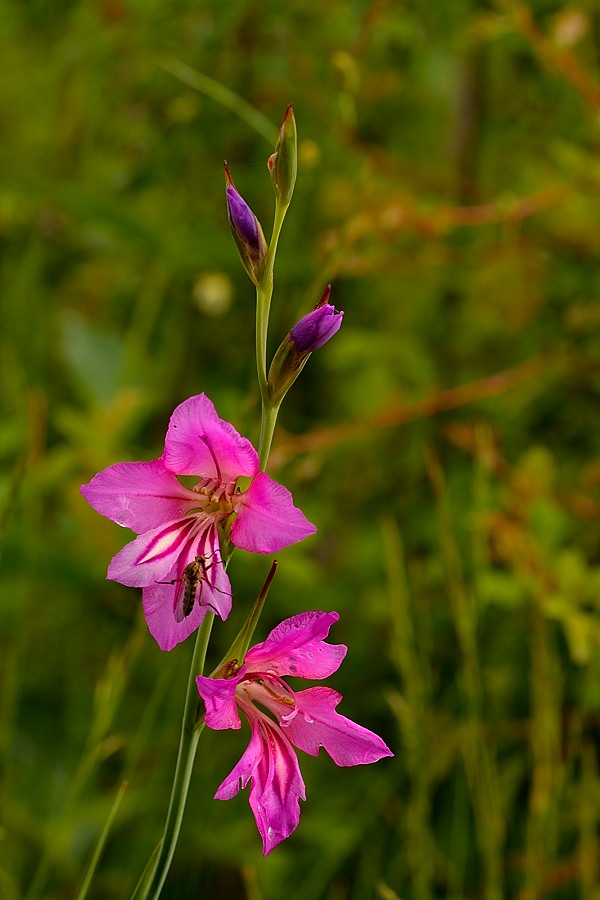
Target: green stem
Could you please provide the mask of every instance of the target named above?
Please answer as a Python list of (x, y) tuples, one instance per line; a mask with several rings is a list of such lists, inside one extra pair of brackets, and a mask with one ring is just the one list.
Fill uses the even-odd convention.
[(183, 83), (204, 94), (231, 111), (263, 137), (270, 144), (274, 144), (278, 136), (278, 129), (259, 111), (240, 96), (221, 83), (192, 68), (177, 58), (165, 53), (159, 53), (156, 59), (158, 65)]
[(259, 452), (260, 468), (261, 472), (265, 470), (270, 450), (280, 405), (281, 404), (271, 407), (262, 406), (261, 429), (258, 452)]
[(113, 823), (127, 787), (127, 781), (123, 781), (120, 787), (106, 822), (95, 848), (82, 885), (77, 896), (77, 900), (85, 900), (92, 882), (98, 862), (104, 848)]
[(267, 344), (268, 322), (272, 289), (272, 284), (270, 292), (261, 287), (257, 287), (256, 326), (256, 360), (258, 381), (261, 397), (261, 404), (264, 412), (268, 399), (267, 374)]
[(186, 803), (192, 771), (200, 735), (204, 727), (204, 721), (198, 721), (198, 710), (199, 700), (195, 678), (203, 671), (207, 649), (215, 614), (208, 610), (197, 633), (189, 676), (176, 769), (165, 826), (159, 852), (150, 882), (146, 885), (140, 884), (132, 896), (132, 900), (145, 900), (149, 898), (155, 900), (159, 897), (168, 873), (177, 842)]
[(268, 393), (267, 378), (267, 346), (269, 317), (274, 281), (274, 264), (279, 238), (288, 207), (276, 202), (272, 235), (267, 254), (263, 276), (257, 290), (256, 325), (256, 353), (257, 371), (261, 400), (262, 411), (261, 420), (261, 432), (259, 446), (260, 468), (264, 470), (270, 449), (274, 429), (280, 404), (271, 407)]
[(264, 272), (260, 284), (257, 288), (256, 337), (257, 370), (263, 408), (268, 404), (267, 383), (267, 339), (270, 308), (274, 282), (274, 263), (278, 242), (287, 209), (276, 202), (272, 236), (267, 253)]

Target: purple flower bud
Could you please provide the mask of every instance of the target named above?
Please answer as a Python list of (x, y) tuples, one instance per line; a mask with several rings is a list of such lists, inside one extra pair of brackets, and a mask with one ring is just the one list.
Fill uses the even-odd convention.
[(312, 352), (320, 348), (338, 331), (341, 326), (344, 312), (336, 312), (335, 308), (326, 301), (331, 291), (330, 284), (325, 293), (325, 302), (321, 301), (314, 310), (305, 316), (290, 330), (289, 337), (297, 352), (302, 354)]
[(267, 246), (260, 223), (255, 215), (234, 186), (227, 164), (225, 162), (226, 192), (226, 197), (228, 217), (232, 234), (239, 251), (242, 262), (248, 274), (254, 283), (258, 285), (262, 277), (267, 253)]
[(233, 185), (229, 185), (226, 190), (226, 196), (229, 220), (232, 228), (236, 230), (239, 236), (249, 245), (258, 245), (258, 231), (256, 217)]
[(278, 405), (296, 379), (311, 353), (324, 345), (340, 329), (344, 315), (343, 311), (337, 312), (333, 306), (327, 302), (331, 292), (331, 285), (328, 285), (321, 299), (314, 309), (300, 320), (290, 331), (278, 349), (272, 361), (268, 376), (268, 388), (271, 405)]

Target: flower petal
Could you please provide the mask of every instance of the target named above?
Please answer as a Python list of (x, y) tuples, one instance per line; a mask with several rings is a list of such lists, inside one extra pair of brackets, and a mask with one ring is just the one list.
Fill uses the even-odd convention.
[[(209, 606), (225, 620), (230, 611), (232, 602), (230, 582), (221, 561), (216, 524), (210, 523), (202, 532), (194, 532), (180, 543), (177, 557), (173, 567), (163, 579), (157, 579), (143, 590), (143, 607), (149, 629), (162, 650), (169, 650), (185, 639), (199, 626)], [(181, 593), (185, 588), (185, 570), (188, 564), (201, 556), (205, 561), (204, 569), (205, 575), (196, 588), (191, 610), (188, 614), (178, 615), (176, 609)]]
[(207, 607), (195, 604), (190, 614), (180, 622), (176, 621), (173, 612), (173, 587), (154, 583), (143, 588), (142, 598), (144, 613), (149, 630), (162, 651), (169, 651), (195, 631), (200, 625), (207, 611)]
[(300, 816), (299, 798), (305, 800), (305, 788), (293, 747), (277, 725), (261, 713), (245, 708), (252, 731), (251, 741), (241, 759), (216, 792), (215, 799), (230, 799), (252, 779), (249, 801), (263, 844), (263, 855), (267, 856), (276, 846), (296, 829)]
[[(183, 569), (193, 556), (184, 552), (199, 523), (197, 516), (170, 522), (141, 535), (127, 545), (112, 559), (107, 572), (108, 578), (133, 587), (146, 587), (154, 582), (165, 581), (170, 577), (181, 577)], [(178, 560), (182, 563), (175, 576), (169, 575), (176, 567)]]
[(250, 441), (240, 435), (231, 424), (219, 418), (213, 404), (203, 393), (192, 397), (180, 404), (172, 414), (165, 441), (164, 464), (168, 470), (179, 475), (194, 475), (216, 478), (223, 482), (234, 481), (241, 476), (254, 476), (258, 470), (258, 456)]
[(335, 709), (343, 697), (338, 692), (323, 686), (318, 686), (295, 693), (299, 713), (285, 725), (285, 732), (292, 744), (314, 757), (318, 755), (320, 747), (324, 747), (326, 751), (338, 766), (349, 766), (373, 763), (386, 756), (393, 756), (392, 752), (380, 737), (367, 729), (338, 714)]
[(323, 346), (341, 328), (344, 312), (336, 312), (332, 305), (326, 303), (319, 306), (300, 320), (289, 333), (289, 338), (292, 342), (297, 352), (303, 354), (312, 352)]
[(269, 671), (281, 676), (290, 675), (307, 678), (323, 678), (329, 676), (338, 669), (347, 652), (346, 645), (332, 645), (324, 642), (332, 625), (340, 618), (336, 612), (311, 611), (286, 619), (273, 629), (264, 642), (256, 645), (248, 651), (245, 661), (249, 671)]
[(236, 689), (245, 672), (243, 666), (235, 678), (227, 679), (216, 679), (204, 676), (197, 676), (196, 681), (199, 693), (205, 703), (206, 711), (205, 715), (206, 723), (209, 728), (217, 730), (232, 729), (240, 729), (241, 723), (236, 704)]
[(251, 552), (266, 553), (276, 552), (316, 532), (316, 527), (308, 521), (302, 512), (294, 506), (291, 493), (282, 485), (276, 482), (261, 471), (256, 476), (247, 491), (235, 496), (237, 517), (231, 529), (231, 539), (237, 547)]
[(162, 459), (146, 462), (129, 462), (116, 464), (107, 468), (93, 477), (90, 482), (80, 488), (81, 493), (95, 510), (113, 521), (140, 534), (158, 527), (166, 522), (184, 517), (189, 509), (198, 506), (198, 496), (192, 491), (184, 487), (173, 474), (166, 469)]
[(232, 607), (232, 594), (230, 581), (222, 563), (220, 552), (218, 535), (215, 524), (211, 529), (211, 533), (207, 541), (207, 548), (203, 551), (206, 561), (206, 579), (203, 583), (200, 598), (202, 605), (213, 609), (223, 621), (227, 619)]

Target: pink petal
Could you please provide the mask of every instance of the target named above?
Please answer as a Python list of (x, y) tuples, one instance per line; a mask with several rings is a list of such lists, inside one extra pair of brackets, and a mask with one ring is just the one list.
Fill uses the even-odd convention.
[[(209, 607), (223, 618), (227, 617), (231, 608), (231, 590), (228, 577), (221, 562), (216, 524), (210, 523), (202, 532), (192, 531), (191, 536), (181, 541), (173, 567), (164, 577), (156, 579), (143, 590), (143, 607), (149, 629), (162, 650), (170, 650), (197, 629)], [(177, 599), (183, 587), (181, 582), (186, 566), (199, 556), (203, 556), (206, 561), (206, 578), (197, 589), (191, 612), (177, 622), (175, 611)]]
[(142, 598), (144, 613), (149, 631), (157, 642), (161, 650), (168, 651), (184, 640), (199, 627), (207, 611), (207, 607), (195, 604), (190, 614), (180, 622), (176, 622), (173, 611), (173, 587), (154, 583), (143, 588)]
[(184, 517), (189, 510), (198, 504), (198, 497), (194, 492), (182, 486), (174, 475), (165, 468), (161, 459), (148, 462), (130, 462), (113, 465), (94, 476), (91, 481), (80, 489), (83, 496), (96, 511), (122, 526), (128, 527), (139, 534), (158, 527), (166, 522)]
[(347, 652), (346, 645), (333, 645), (323, 642), (329, 632), (331, 625), (338, 621), (339, 615), (335, 612), (330, 613), (314, 611), (300, 614), (285, 620), (272, 631), (264, 642), (251, 648), (247, 654), (245, 662), (249, 671), (270, 671), (280, 676), (291, 675), (307, 678), (323, 678), (329, 676), (338, 669)]
[(247, 491), (235, 497), (237, 517), (231, 529), (231, 539), (237, 547), (252, 552), (267, 553), (276, 552), (315, 533), (316, 527), (308, 521), (302, 512), (294, 506), (291, 493), (282, 485), (276, 482), (261, 471), (256, 476)]
[(252, 781), (249, 800), (263, 844), (263, 855), (267, 856), (276, 846), (296, 829), (300, 816), (299, 798), (305, 800), (305, 788), (293, 748), (279, 727), (267, 717), (251, 709), (244, 709), (250, 723), (252, 731), (250, 743), (237, 765), (217, 790), (215, 799), (229, 799), (237, 794), (240, 788)]
[(171, 417), (165, 441), (164, 462), (167, 469), (179, 475), (192, 475), (216, 478), (223, 482), (234, 481), (241, 476), (254, 476), (258, 470), (258, 456), (251, 443), (240, 435), (231, 424), (219, 418), (213, 404), (203, 393), (185, 401), (176, 408)]
[(169, 575), (176, 567), (178, 561), (187, 550), (190, 540), (194, 535), (194, 530), (198, 528), (198, 517), (189, 517), (178, 521), (170, 522), (141, 535), (127, 545), (112, 559), (107, 572), (108, 578), (133, 587), (143, 587), (159, 581), (167, 581), (171, 577), (180, 577), (184, 567), (194, 556), (187, 554), (180, 571), (174, 576)]
[(199, 693), (205, 704), (206, 710), (205, 717), (207, 726), (215, 730), (234, 729), (240, 729), (241, 723), (236, 704), (236, 689), (245, 671), (243, 666), (235, 678), (227, 679), (215, 679), (204, 676), (197, 676), (196, 681)]
[(203, 584), (201, 596), (202, 605), (212, 608), (223, 621), (227, 619), (232, 607), (232, 594), (230, 581), (221, 561), (218, 536), (215, 525), (212, 537), (214, 549), (204, 553), (206, 560), (206, 580)]
[(384, 757), (394, 755), (382, 739), (372, 732), (335, 712), (335, 708), (342, 699), (341, 695), (330, 688), (319, 686), (295, 693), (299, 712), (285, 727), (285, 732), (292, 744), (311, 755), (317, 757), (320, 747), (324, 747), (326, 751), (338, 766), (350, 766), (373, 763)]

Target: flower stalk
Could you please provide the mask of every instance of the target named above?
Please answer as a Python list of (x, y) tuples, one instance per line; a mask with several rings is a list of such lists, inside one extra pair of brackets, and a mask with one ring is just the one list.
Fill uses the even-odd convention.
[(200, 736), (204, 727), (204, 718), (198, 719), (198, 697), (195, 680), (197, 675), (203, 672), (208, 645), (214, 620), (214, 614), (209, 611), (201, 624), (196, 636), (186, 694), (178, 754), (172, 790), (165, 825), (156, 860), (149, 873), (138, 885), (130, 900), (158, 900), (167, 876), (177, 843), (186, 803), (195, 758)]
[[(177, 843), (185, 809), (189, 787), (200, 736), (205, 726), (204, 715), (199, 716), (199, 701), (197, 687), (197, 677), (202, 675), (215, 614), (208, 613), (197, 633), (188, 682), (176, 768), (163, 836), (149, 862), (147, 869), (130, 900), (158, 900), (168, 874)], [(278, 565), (274, 561), (255, 603), (226, 657), (227, 661), (237, 656), (241, 665), (259, 618)]]
[[(265, 413), (269, 403), (269, 399), (267, 379), (267, 349), (268, 331), (270, 310), (274, 284), (274, 265), (277, 248), (287, 208), (277, 199), (275, 210), (273, 230), (265, 261), (263, 276), (256, 289), (256, 355), (258, 380), (261, 397), (262, 417), (261, 436), (264, 428)], [(268, 442), (270, 447), (270, 438)]]
[(265, 469), (275, 427), (280, 404), (270, 403), (267, 370), (267, 349), (269, 316), (274, 283), (274, 265), (279, 240), (284, 220), (292, 198), (297, 172), (297, 131), (292, 105), (287, 108), (282, 122), (275, 151), (269, 158), (267, 163), (276, 197), (272, 235), (266, 254), (263, 273), (256, 290), (256, 349), (257, 371), (261, 400), (261, 429), (259, 445), (259, 456), (261, 460), (261, 470)]

